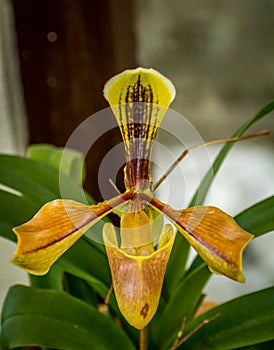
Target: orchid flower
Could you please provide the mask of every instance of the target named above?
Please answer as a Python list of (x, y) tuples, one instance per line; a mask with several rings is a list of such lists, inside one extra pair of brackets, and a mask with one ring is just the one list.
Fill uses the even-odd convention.
[[(105, 223), (102, 234), (111, 271), (115, 295), (121, 312), (129, 323), (137, 329), (143, 329), (151, 320), (157, 309), (167, 265), (174, 241), (174, 225), (213, 271), (240, 282), (244, 281), (242, 270), (242, 252), (253, 236), (239, 227), (232, 217), (214, 206), (198, 206), (186, 209), (176, 210), (154, 197), (152, 189), (151, 166), (152, 145), (164, 115), (175, 96), (175, 88), (169, 80), (153, 69), (138, 68), (133, 70), (128, 70), (112, 78), (105, 86), (104, 95), (111, 107), (120, 128), (125, 149), (126, 161), (124, 172), (125, 192), (107, 201), (89, 206), (70, 200), (55, 200), (44, 205), (31, 220), (13, 229), (18, 237), (18, 246), (12, 262), (30, 273), (38, 275), (46, 274), (55, 261), (68, 249), (94, 224), (111, 212), (120, 212), (120, 230), (119, 237), (112, 223)], [(162, 220), (164, 215), (171, 223), (163, 225)]]

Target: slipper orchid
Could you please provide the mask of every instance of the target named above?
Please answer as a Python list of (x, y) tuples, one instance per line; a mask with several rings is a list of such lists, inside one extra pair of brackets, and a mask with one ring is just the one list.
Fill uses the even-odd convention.
[(125, 148), (126, 160), (124, 175), (126, 191), (114, 198), (96, 205), (89, 206), (70, 200), (55, 200), (44, 205), (30, 221), (13, 229), (18, 237), (18, 246), (13, 259), (13, 263), (33, 274), (41, 275), (46, 273), (58, 258), (96, 222), (114, 210), (118, 210), (121, 215), (119, 240), (114, 227), (111, 223), (104, 224), (103, 237), (110, 266), (115, 294), (120, 310), (129, 323), (138, 329), (143, 329), (151, 320), (157, 309), (167, 264), (174, 240), (173, 226), (169, 224), (162, 226), (162, 216), (168, 218), (185, 238), (196, 250), (213, 272), (219, 273), (240, 282), (244, 281), (242, 270), (242, 252), (253, 236), (241, 229), (231, 217), (219, 209), (211, 206), (201, 206), (180, 210), (175, 210), (154, 197), (152, 191), (152, 179), (150, 173), (152, 144), (167, 109), (175, 96), (175, 90), (171, 82), (153, 69), (138, 68), (133, 70), (128, 70), (112, 78), (105, 86), (104, 94), (112, 109), (121, 131)]

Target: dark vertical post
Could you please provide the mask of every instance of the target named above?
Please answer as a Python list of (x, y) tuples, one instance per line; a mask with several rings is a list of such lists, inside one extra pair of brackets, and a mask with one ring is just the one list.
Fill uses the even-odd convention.
[[(105, 81), (113, 75), (125, 69), (135, 67), (135, 61), (134, 5), (132, 0), (121, 0), (117, 1), (107, 0), (23, 0), (13, 0), (23, 82), (29, 125), (30, 143), (41, 143), (46, 142), (61, 146), (65, 144), (71, 134), (83, 120), (94, 113), (106, 107), (107, 104), (102, 95), (102, 91)], [(97, 184), (97, 174), (100, 163), (104, 155), (120, 138), (119, 131), (114, 129), (98, 141), (95, 151), (87, 157), (87, 171), (88, 179), (86, 187), (94, 198), (101, 199)]]

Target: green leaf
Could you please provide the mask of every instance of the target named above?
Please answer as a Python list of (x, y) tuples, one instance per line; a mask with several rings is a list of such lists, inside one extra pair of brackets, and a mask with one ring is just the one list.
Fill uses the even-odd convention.
[[(83, 237), (75, 243), (64, 255), (60, 257), (55, 264), (64, 271), (82, 279), (88, 282), (97, 293), (105, 300), (111, 285), (111, 276), (108, 261), (105, 252), (104, 253), (99, 249), (97, 249), (98, 244), (94, 242), (92, 243), (85, 237)], [(120, 312), (117, 305), (116, 300), (112, 294), (110, 301), (110, 308), (120, 317)]]
[(71, 178), (75, 183), (79, 185), (83, 183), (85, 171), (85, 167), (83, 155), (81, 152), (71, 149), (67, 148), (59, 147), (49, 144), (36, 144), (28, 147), (27, 153), (27, 157), (43, 164), (46, 164)]
[[(89, 241), (84, 237), (83, 237), (75, 243), (61, 258), (57, 260), (56, 264), (63, 270), (76, 276), (84, 279), (90, 282), (95, 284), (101, 281), (106, 293), (111, 282), (111, 277), (108, 262), (105, 254), (104, 254), (89, 243)], [(93, 287), (97, 289), (93, 284)]]
[(84, 280), (67, 273), (64, 274), (64, 279), (65, 289), (69, 294), (79, 299), (84, 301), (94, 308), (98, 308), (96, 294), (89, 284), (85, 281)]
[(274, 349), (274, 341), (268, 341), (270, 342), (266, 342), (245, 347), (242, 347), (238, 350), (267, 350)]
[(186, 240), (182, 235), (177, 233), (167, 267), (164, 283), (164, 294), (170, 296), (172, 295), (178, 283), (182, 278), (186, 270), (186, 265), (189, 253), (190, 247), (189, 243)]
[(56, 198), (58, 193), (55, 193), (46, 187), (42, 184), (38, 182), (33, 180), (28, 174), (22, 174), (18, 168), (14, 167), (13, 169), (4, 166), (0, 170), (0, 181), (3, 185), (7, 186), (13, 190), (20, 192), (18, 194), (19, 196), (23, 194), (26, 198), (38, 205), (40, 205), (48, 201), (52, 200)]
[[(73, 270), (76, 267), (85, 274), (91, 274), (108, 285), (111, 283), (111, 278), (108, 261), (105, 253), (104, 254), (94, 246), (90, 244), (86, 237), (81, 237), (58, 261), (58, 266), (62, 267), (64, 271), (70, 272), (70, 266)], [(83, 276), (77, 276), (82, 277)]]
[[(30, 219), (45, 202), (60, 196), (59, 185), (59, 172), (48, 167), (27, 159), (19, 157), (0, 155), (1, 166), (0, 169), (0, 182), (16, 191), (21, 191), (23, 195), (19, 195), (5, 191), (0, 190), (0, 235), (15, 241), (17, 237), (12, 233), (12, 228)], [(111, 282), (108, 264), (105, 254), (103, 246), (85, 237), (78, 241), (64, 256), (59, 259), (56, 265), (65, 271), (87, 280), (97, 286), (98, 292), (103, 295), (107, 293), (108, 289)], [(66, 176), (60, 176), (60, 180), (69, 190), (70, 198), (75, 200), (82, 199), (83, 190)], [(101, 235), (101, 228), (99, 224), (92, 228), (92, 235)]]
[(237, 349), (243, 347), (274, 340), (274, 286), (254, 293), (237, 298), (210, 310), (198, 318), (186, 327), (185, 334), (196, 328), (203, 320), (207, 320), (219, 314), (221, 316), (199, 329), (185, 344), (178, 348), (184, 350), (224, 350)]
[(0, 155), (0, 161), (1, 165), (0, 170), (0, 183), (23, 194), (36, 203), (41, 205), (55, 198), (67, 198), (82, 202), (94, 203), (90, 196), (88, 196), (86, 192), (72, 180), (68, 177), (54, 169), (48, 166), (26, 158), (16, 156)]
[(30, 160), (21, 157), (4, 155), (0, 155), (0, 161), (1, 165), (0, 170), (0, 235), (13, 241), (16, 241), (16, 237), (12, 231), (12, 228), (21, 224), (29, 220), (38, 210), (42, 205), (53, 199), (61, 197), (60, 188), (60, 184), (62, 189), (62, 194), (71, 199), (82, 201), (88, 200), (89, 203), (94, 202), (83, 190), (80, 186), (76, 185), (71, 179), (64, 175), (59, 176), (59, 172), (46, 166)]
[[(208, 190), (213, 180), (224, 160), (227, 155), (235, 143), (226, 143), (222, 148), (215, 160), (211, 168), (207, 173), (204, 178), (201, 182), (190, 203), (189, 207), (203, 204), (205, 198)], [(242, 135), (249, 127), (274, 110), (274, 101), (272, 101), (264, 107), (257, 113), (251, 118), (241, 127), (238, 130), (232, 137), (237, 137)], [(242, 218), (238, 217), (236, 218), (238, 222), (242, 227), (248, 231), (253, 233), (253, 231), (249, 229), (250, 225), (244, 225), (248, 223), (246, 219), (248, 214), (243, 214)], [(203, 263), (202, 259), (197, 258), (196, 265), (198, 266)], [(179, 259), (180, 255), (178, 251), (175, 257), (175, 260)], [(256, 229), (259, 233), (260, 228), (257, 225), (255, 231), (254, 229), (254, 234), (256, 234)], [(265, 222), (262, 226), (266, 229), (268, 224)], [(269, 218), (271, 214), (269, 210), (268, 223), (272, 220)], [(256, 219), (254, 217), (252, 221), (253, 223)], [(268, 225), (272, 227), (272, 223)], [(243, 227), (240, 222), (240, 220), (243, 224)], [(261, 232), (260, 234), (264, 233), (262, 230)], [(258, 214), (258, 211), (255, 212)], [(259, 222), (262, 223), (262, 221)]]
[(47, 289), (53, 289), (62, 291), (63, 289), (63, 274), (61, 270), (55, 265), (54, 265), (46, 275), (42, 276), (37, 276), (29, 274), (29, 278), (31, 286), (33, 287)]
[(206, 264), (197, 266), (199, 267), (181, 281), (181, 282), (177, 287), (172, 296), (166, 305), (161, 316), (161, 322), (159, 326), (157, 334), (154, 337), (154, 342), (158, 340), (158, 346), (162, 345), (164, 350), (166, 345), (170, 345), (171, 340), (174, 340), (181, 326), (184, 316), (188, 319), (192, 317), (202, 297), (202, 291), (211, 274)]
[[(107, 267), (104, 263), (102, 264), (99, 262), (103, 260), (99, 256), (92, 251), (86, 246), (83, 250), (89, 249), (89, 255), (84, 254), (82, 249), (84, 242), (82, 237), (76, 244), (71, 247), (69, 251), (62, 256), (56, 263), (56, 265), (66, 272), (72, 275), (80, 278), (88, 282), (95, 292), (99, 294), (103, 300), (105, 299), (109, 291), (111, 284), (111, 279), (110, 272), (107, 260), (106, 261)], [(111, 309), (115, 314), (118, 318), (122, 317), (115, 298), (113, 293), (110, 299), (109, 305)], [(79, 257), (75, 261), (75, 256)], [(79, 246), (81, 247), (79, 255)], [(103, 270), (102, 274), (99, 272)]]
[[(74, 244), (56, 263), (55, 265), (63, 270), (90, 282), (97, 292), (105, 298), (111, 283), (111, 279), (108, 262), (104, 251), (104, 247), (86, 237), (82, 237), (79, 241)], [(0, 191), (0, 235), (13, 241), (16, 241), (16, 237), (12, 230), (13, 227), (26, 221), (35, 214), (38, 208), (37, 206), (32, 204), (26, 199), (7, 192)], [(35, 277), (31, 277), (32, 281), (36, 279), (42, 281), (43, 277)]]
[(135, 348), (129, 339), (115, 323), (104, 315), (99, 312), (94, 308), (64, 292), (26, 287), (22, 286), (15, 286), (10, 289), (5, 302), (2, 317), (2, 325), (1, 342), (2, 350), (12, 349), (22, 346), (35, 345), (48, 347), (57, 349), (76, 350), (91, 349), (95, 350), (124, 349), (133, 350)]
[(186, 277), (192, 273), (196, 270), (200, 268), (198, 267), (203, 264), (203, 265), (207, 265), (205, 263), (199, 255), (197, 254), (186, 273), (185, 276)]
[[(28, 145), (26, 156), (28, 158), (36, 161), (43, 164), (48, 164), (50, 158), (52, 153), (57, 149), (57, 147), (51, 144), (33, 144), (29, 146)], [(59, 168), (58, 166), (57, 169)]]
[(16, 242), (16, 235), (12, 232), (12, 228), (29, 220), (33, 215), (39, 208), (39, 205), (36, 204), (29, 199), (23, 196), (19, 196), (12, 193), (0, 190), (0, 236), (4, 237), (12, 241)]
[(235, 219), (239, 225), (247, 231), (255, 235), (255, 236), (259, 236), (270, 231), (274, 230), (274, 195), (248, 208), (236, 216)]
[[(211, 169), (207, 173), (200, 184), (191, 201), (189, 207), (193, 206), (202, 205), (207, 194), (209, 188), (213, 180), (224, 160), (228, 153), (231, 149), (235, 143), (226, 143), (222, 148), (214, 162)], [(241, 127), (237, 131), (232, 137), (236, 137), (240, 136), (251, 126), (265, 116), (274, 110), (274, 101), (271, 101), (252, 117)]]

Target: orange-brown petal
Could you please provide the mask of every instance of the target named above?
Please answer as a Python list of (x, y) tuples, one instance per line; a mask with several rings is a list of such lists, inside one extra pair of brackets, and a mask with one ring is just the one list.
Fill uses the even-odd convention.
[(242, 254), (244, 249), (254, 236), (243, 230), (236, 222), (233, 218), (218, 208), (211, 206), (198, 206), (188, 209), (182, 210), (179, 217), (176, 222), (178, 229), (191, 244), (195, 248), (198, 253), (208, 265), (212, 272), (219, 273), (239, 282), (244, 282), (244, 277), (242, 271)]
[(157, 309), (161, 292), (162, 285), (167, 264), (172, 247), (174, 239), (173, 229), (171, 225), (166, 225), (164, 229), (163, 237), (160, 244), (159, 249), (148, 256), (136, 256), (128, 254), (122, 249), (118, 247), (116, 235), (113, 225), (108, 223), (104, 225), (103, 235), (112, 275), (114, 290), (120, 310), (129, 324), (138, 329), (143, 329), (150, 321), (154, 315)]
[(244, 249), (254, 236), (243, 230), (236, 222), (233, 218), (218, 208), (211, 206), (199, 206), (182, 210), (175, 210), (151, 196), (143, 194), (142, 198), (147, 200), (152, 205), (168, 217), (176, 226), (190, 244), (191, 244), (213, 272), (222, 274), (230, 278), (239, 282), (244, 282), (244, 277), (242, 271), (242, 254)]
[(56, 260), (68, 249), (93, 225), (104, 216), (113, 210), (115, 207), (124, 202), (126, 195), (121, 195), (107, 202), (103, 202), (96, 205), (89, 206), (70, 200), (55, 200), (44, 205), (32, 219), (20, 226), (13, 229), (18, 238), (18, 247), (11, 262), (18, 266), (33, 274), (40, 275), (45, 274)]

